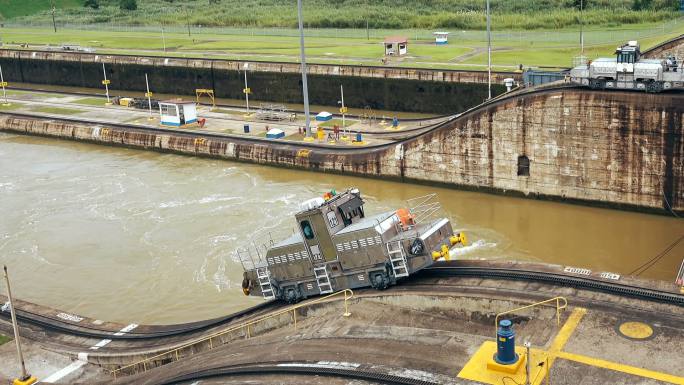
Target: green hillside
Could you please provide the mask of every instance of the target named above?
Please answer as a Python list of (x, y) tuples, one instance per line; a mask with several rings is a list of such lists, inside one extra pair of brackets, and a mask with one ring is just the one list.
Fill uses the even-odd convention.
[[(106, 23), (135, 25), (184, 24), (188, 22), (193, 25), (247, 27), (296, 27), (296, 0), (137, 0), (137, 10), (120, 10), (119, 0), (94, 0), (100, 5), (98, 9), (82, 6), (84, 0), (57, 0), (58, 11), (56, 16), (59, 23), (74, 23), (83, 24)], [(365, 28), (367, 22), (370, 28), (406, 29), (413, 28), (427, 29), (440, 28), (471, 30), (485, 28), (484, 0), (305, 0), (305, 17), (307, 28)], [(549, 29), (575, 27), (579, 25), (580, 16), (579, 7), (580, 0), (492, 0), (493, 25), (498, 29)], [(612, 27), (621, 25), (659, 22), (677, 17), (679, 0), (582, 0), (585, 5), (584, 21), (587, 25)], [(52, 23), (48, 0), (0, 0), (0, 14), (14, 22)]]

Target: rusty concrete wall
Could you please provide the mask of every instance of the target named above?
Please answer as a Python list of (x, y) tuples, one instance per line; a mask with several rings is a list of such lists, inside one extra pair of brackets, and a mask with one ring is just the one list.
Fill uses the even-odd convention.
[(669, 54), (674, 54), (680, 61), (684, 61), (684, 34), (659, 44), (643, 52), (643, 56), (647, 58), (655, 59), (659, 59), (664, 58)]
[[(369, 148), (340, 149), (312, 146), (302, 143), (280, 143), (235, 137), (209, 137), (191, 133), (172, 133), (121, 127), (95, 127), (85, 124), (0, 114), (0, 129), (23, 133), (52, 136), (203, 156), (208, 156), (327, 172), (334, 172), (443, 185), (461, 188), (665, 213), (671, 208), (684, 214), (684, 95), (648, 94), (621, 92), (595, 92), (579, 89), (538, 91), (504, 98), (487, 106), (467, 113), (429, 132), (399, 143)], [(524, 155), (529, 161), (529, 176), (519, 175), (519, 160)]]

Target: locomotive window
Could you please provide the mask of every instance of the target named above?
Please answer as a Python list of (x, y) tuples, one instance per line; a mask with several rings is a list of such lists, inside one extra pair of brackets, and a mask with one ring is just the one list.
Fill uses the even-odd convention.
[(314, 238), (314, 234), (313, 230), (309, 221), (305, 220), (300, 223), (302, 230), (303, 233), (306, 239), (310, 239), (309, 240)]

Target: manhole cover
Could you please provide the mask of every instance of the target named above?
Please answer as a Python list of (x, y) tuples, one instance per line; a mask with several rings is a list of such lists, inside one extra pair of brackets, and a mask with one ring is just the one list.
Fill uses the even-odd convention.
[(628, 338), (637, 340), (646, 339), (652, 336), (654, 332), (652, 327), (645, 323), (632, 321), (624, 322), (618, 326), (618, 330), (622, 335)]

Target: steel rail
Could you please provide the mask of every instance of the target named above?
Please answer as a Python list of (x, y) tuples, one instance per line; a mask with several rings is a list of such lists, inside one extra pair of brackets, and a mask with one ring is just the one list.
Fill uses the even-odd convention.
[(514, 280), (522, 280), (538, 282), (544, 282), (558, 285), (590, 290), (666, 303), (684, 307), (684, 295), (670, 292), (613, 282), (608, 282), (589, 277), (580, 277), (548, 272), (542, 272), (508, 268), (488, 268), (453, 266), (433, 266), (423, 270), (420, 274), (434, 276), (457, 276), (487, 278), (494, 278)]
[[(363, 153), (376, 150), (383, 150), (399, 144), (411, 141), (447, 126), (457, 120), (463, 119), (478, 113), (484, 108), (503, 103), (509, 100), (532, 94), (540, 94), (551, 93), (567, 89), (573, 89), (582, 92), (590, 92), (576, 85), (567, 83), (549, 86), (538, 89), (534, 88), (503, 94), (471, 108), (460, 114), (451, 116), (446, 120), (431, 126), (421, 128), (414, 132), (405, 131), (409, 134), (395, 141), (359, 147), (352, 146), (344, 147), (333, 145), (302, 142), (281, 142), (275, 143), (271, 140), (264, 138), (206, 132), (191, 132), (170, 128), (162, 128), (112, 122), (95, 122), (91, 119), (54, 116), (40, 116), (28, 113), (15, 112), (11, 111), (0, 112), (1, 115), (74, 123), (96, 124), (108, 128), (120, 128), (132, 132), (144, 133), (169, 134), (190, 138), (208, 138), (239, 143), (271, 146), (286, 149), (296, 150), (307, 149), (321, 151), (327, 153), (344, 155), (346, 154)], [(96, 142), (117, 145), (117, 142), (101, 142)], [(401, 131), (389, 133), (399, 135)]]
[[(44, 93), (53, 94), (64, 94), (69, 95), (95, 97), (103, 99), (103, 105), (106, 100), (104, 95), (100, 93), (69, 90), (53, 90), (36, 87), (37, 88), (23, 87), (12, 87), (8, 86), (7, 90)], [(447, 119), (455, 114), (436, 114), (429, 117), (421, 118), (401, 118), (400, 121), (409, 122), (416, 122), (428, 120)], [(213, 105), (217, 107), (245, 110), (243, 106), (239, 105), (220, 103)], [(361, 119), (362, 115), (350, 113), (344, 115), (356, 119)], [(288, 111), (304, 114), (304, 111), (296, 109), (288, 109)], [(211, 107), (213, 104), (201, 102), (197, 105)], [(333, 113), (332, 116), (341, 118), (343, 114)], [(146, 112), (146, 109), (140, 109), (129, 107), (133, 110)], [(371, 134), (373, 131), (360, 131), (358, 132)], [(112, 94), (116, 91), (126, 92), (126, 90), (112, 90)], [(280, 122), (262, 121), (265, 123), (282, 123)], [(275, 103), (270, 101), (258, 101), (266, 103)], [(296, 125), (291, 122), (283, 122), (292, 125)], [(326, 106), (332, 108), (338, 108), (333, 106)], [(36, 84), (34, 83), (21, 83), (24, 84)], [(192, 96), (190, 95), (178, 95), (181, 96)], [(138, 91), (129, 91), (133, 93)], [(234, 121), (239, 119), (230, 119)]]
[[(165, 326), (160, 326), (160, 330), (156, 331), (138, 332), (134, 330), (124, 334), (118, 333), (118, 330), (106, 330), (83, 325), (76, 325), (54, 318), (33, 312), (17, 309), (16, 310), (17, 319), (23, 323), (39, 326), (46, 329), (67, 334), (91, 338), (105, 338), (115, 340), (128, 340), (162, 338), (180, 335), (205, 330), (230, 323), (241, 317), (245, 317), (251, 314), (271, 307), (278, 309), (285, 306), (275, 301), (269, 301), (225, 316), (207, 320), (182, 324)], [(9, 312), (0, 312), (2, 318), (9, 319)]]
[(363, 369), (353, 369), (330, 367), (322, 367), (309, 363), (299, 363), (295, 366), (287, 362), (277, 363), (227, 366), (196, 371), (175, 376), (170, 379), (164, 380), (158, 383), (159, 385), (175, 384), (180, 382), (214, 377), (237, 376), (244, 376), (248, 375), (257, 376), (280, 374), (281, 375), (309, 375), (335, 377), (339, 377), (378, 382), (385, 384), (416, 385), (435, 385), (440, 383), (416, 378), (400, 376)]

